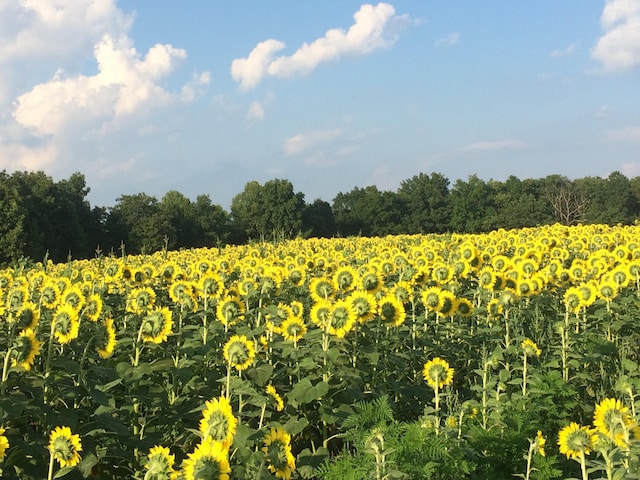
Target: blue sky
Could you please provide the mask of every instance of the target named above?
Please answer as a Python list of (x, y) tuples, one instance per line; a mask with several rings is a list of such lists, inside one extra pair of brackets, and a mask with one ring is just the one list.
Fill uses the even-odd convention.
[(558, 173), (572, 178), (606, 176), (617, 169), (630, 178), (640, 175), (640, 0), (539, 0), (535, 2), (398, 1), (370, 4), (345, 0), (318, 3), (277, 0), (266, 2), (194, 0), (188, 2), (116, 0), (0, 0), (0, 170), (41, 170), (59, 181), (78, 170), (85, 175), (92, 205), (113, 206), (120, 195), (144, 192), (160, 199), (168, 190), (177, 190), (192, 199), (203, 193), (228, 210), (232, 199), (251, 180), (289, 179), (310, 203), (317, 198), (331, 202), (337, 193), (369, 185), (391, 190), (418, 173), (441, 172), (453, 182), (475, 174), (484, 179), (535, 178)]

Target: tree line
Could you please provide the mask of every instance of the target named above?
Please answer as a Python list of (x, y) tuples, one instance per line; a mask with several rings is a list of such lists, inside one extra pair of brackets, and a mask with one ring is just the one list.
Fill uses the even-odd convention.
[(64, 261), (70, 258), (89, 258), (98, 254), (129, 253), (149, 253), (160, 250), (244, 243), (253, 240), (268, 240), (298, 237), (373, 236), (407, 233), (480, 233), (499, 228), (512, 229), (560, 222), (567, 225), (579, 223), (630, 224), (640, 218), (640, 177), (628, 178), (619, 172), (613, 172), (607, 178), (591, 177), (572, 179), (557, 174), (538, 179), (520, 179), (512, 175), (504, 181), (484, 180), (475, 175), (452, 183), (441, 173), (421, 173), (402, 182), (397, 191), (379, 190), (376, 186), (354, 187), (351, 191), (338, 193), (331, 204), (319, 198), (307, 204), (304, 194), (296, 191), (288, 179), (273, 179), (262, 184), (252, 180), (232, 200), (230, 212), (212, 201), (209, 195), (201, 194), (193, 201), (178, 191), (169, 191), (160, 199), (143, 193), (119, 196), (112, 207), (91, 206), (87, 198), (89, 191), (83, 174), (77, 173), (57, 182), (43, 172), (15, 172), (11, 175), (4, 171), (0, 173), (0, 263), (6, 265), (21, 259)]

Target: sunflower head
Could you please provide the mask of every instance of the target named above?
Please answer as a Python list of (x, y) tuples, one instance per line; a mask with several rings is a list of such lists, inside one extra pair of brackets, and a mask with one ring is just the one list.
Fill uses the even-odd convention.
[(40, 353), (42, 346), (42, 342), (37, 339), (34, 330), (29, 328), (22, 331), (16, 339), (14, 347), (14, 356), (12, 360), (12, 365), (21, 367), (28, 371), (31, 369), (34, 363), (35, 359)]
[(450, 367), (447, 361), (439, 357), (435, 357), (435, 358), (426, 362), (423, 368), (423, 376), (427, 383), (433, 388), (438, 388), (439, 389), (452, 383), (454, 373), (454, 369)]
[(81, 458), (78, 452), (82, 451), (82, 447), (79, 435), (71, 433), (70, 427), (59, 427), (52, 430), (49, 437), (49, 442), (48, 449), (54, 460), (57, 460), (61, 468), (75, 466), (80, 462)]
[(578, 459), (590, 453), (593, 446), (593, 441), (594, 433), (589, 427), (581, 426), (574, 422), (560, 430), (558, 437), (558, 444), (560, 448), (560, 452), (568, 457), (566, 458)]
[(537, 345), (537, 344), (528, 338), (522, 341), (521, 347), (524, 354), (530, 357), (534, 356), (538, 357), (542, 353), (540, 348)]
[(229, 475), (231, 471), (228, 459), (228, 450), (219, 442), (214, 441), (211, 437), (207, 437), (202, 442), (198, 444), (193, 452), (189, 454), (187, 459), (183, 462), (183, 471), (185, 480), (203, 480), (207, 479), (222, 480), (229, 480)]
[(613, 442), (618, 448), (629, 449), (628, 441), (635, 425), (627, 407), (623, 405), (619, 399), (611, 398), (605, 398), (595, 407), (593, 424), (596, 431)]
[(228, 449), (231, 445), (235, 434), (238, 421), (234, 415), (229, 401), (225, 396), (206, 401), (199, 427), (203, 438), (210, 438), (215, 441), (221, 443), (223, 447)]
[(246, 369), (253, 364), (255, 357), (255, 347), (253, 342), (247, 339), (247, 337), (243, 335), (233, 335), (223, 347), (223, 354), (228, 365), (239, 371), (245, 370)]
[(144, 342), (159, 344), (167, 340), (168, 337), (171, 333), (173, 324), (171, 311), (166, 307), (156, 308), (143, 319), (141, 327), (142, 331), (142, 338)]
[(169, 448), (161, 446), (155, 446), (150, 449), (145, 467), (147, 471), (145, 475), (145, 480), (174, 480), (178, 477), (178, 473), (174, 470), (173, 466), (175, 462), (175, 456), (171, 454)]
[(269, 433), (265, 436), (262, 450), (265, 454), (269, 471), (277, 477), (286, 480), (290, 479), (292, 473), (295, 469), (295, 459), (292, 453), (290, 444), (291, 438), (287, 432), (280, 428), (272, 428)]

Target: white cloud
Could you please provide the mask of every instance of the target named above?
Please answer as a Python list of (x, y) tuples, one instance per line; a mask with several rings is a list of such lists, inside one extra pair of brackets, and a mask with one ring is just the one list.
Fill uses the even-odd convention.
[(629, 178), (633, 178), (639, 176), (640, 176), (640, 163), (636, 162), (634, 162), (624, 163), (621, 169), (621, 173), (622, 173)]
[(488, 141), (478, 142), (461, 148), (460, 151), (464, 153), (481, 153), (520, 149), (524, 147), (525, 143), (515, 140), (502, 140), (500, 141)]
[(176, 99), (175, 95), (168, 92), (157, 83), (161, 79), (174, 69), (177, 61), (186, 57), (186, 51), (167, 45), (156, 45), (150, 48), (145, 57), (141, 60), (128, 37), (114, 39), (108, 34), (95, 46), (94, 53), (99, 72), (93, 76), (78, 75), (66, 77), (63, 72), (57, 72), (50, 81), (37, 85), (30, 91), (17, 98), (14, 114), (15, 120), (20, 124), (31, 129), (39, 135), (49, 135), (57, 133), (81, 118), (85, 121), (114, 118), (132, 114), (147, 107), (157, 107)]
[(436, 41), (436, 47), (442, 47), (453, 46), (458, 44), (461, 36), (459, 32), (452, 32), (441, 38)]
[(607, 0), (600, 20), (604, 33), (598, 40), (592, 51), (592, 57), (601, 63), (605, 69), (611, 71), (628, 69), (640, 65), (640, 0)]
[(283, 148), (286, 155), (289, 156), (297, 154), (316, 146), (322, 144), (332, 141), (339, 137), (342, 133), (340, 129), (331, 129), (327, 130), (317, 130), (298, 134), (285, 140)]
[(563, 49), (554, 50), (549, 54), (553, 58), (559, 58), (569, 56), (574, 53), (577, 47), (578, 46), (574, 43), (570, 44), (570, 45)]
[(276, 53), (284, 48), (285, 44), (277, 40), (271, 39), (259, 43), (247, 57), (233, 60), (231, 67), (232, 78), (239, 83), (241, 88), (245, 90), (255, 88), (266, 75), (284, 78), (313, 71), (319, 64), (340, 58), (343, 55), (364, 55), (381, 48), (390, 47), (397, 40), (399, 30), (411, 22), (407, 15), (396, 16), (392, 4), (380, 3), (376, 6), (365, 4), (354, 14), (354, 24), (346, 31), (338, 28), (329, 30), (321, 37), (309, 44), (305, 42), (293, 55), (275, 57)]
[(635, 125), (631, 126), (624, 127), (606, 132), (604, 136), (605, 140), (616, 143), (623, 143), (635, 145), (640, 145), (640, 125)]
[(0, 169), (7, 170), (26, 170), (30, 171), (43, 170), (50, 166), (58, 156), (58, 149), (55, 145), (51, 144), (35, 147), (30, 147), (16, 143), (4, 144), (0, 138)]
[(265, 113), (263, 107), (260, 102), (256, 101), (250, 105), (249, 110), (247, 114), (247, 120), (260, 121), (264, 119)]

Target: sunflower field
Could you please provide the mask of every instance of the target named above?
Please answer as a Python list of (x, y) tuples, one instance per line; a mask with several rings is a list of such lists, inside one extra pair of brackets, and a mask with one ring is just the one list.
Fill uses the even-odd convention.
[(640, 390), (640, 226), (550, 226), (473, 235), (437, 235), (293, 240), (288, 242), (162, 252), (141, 256), (102, 256), (94, 259), (18, 266), (0, 271), (0, 474), (2, 478), (181, 479), (512, 479), (640, 479), (640, 431), (636, 399)]

